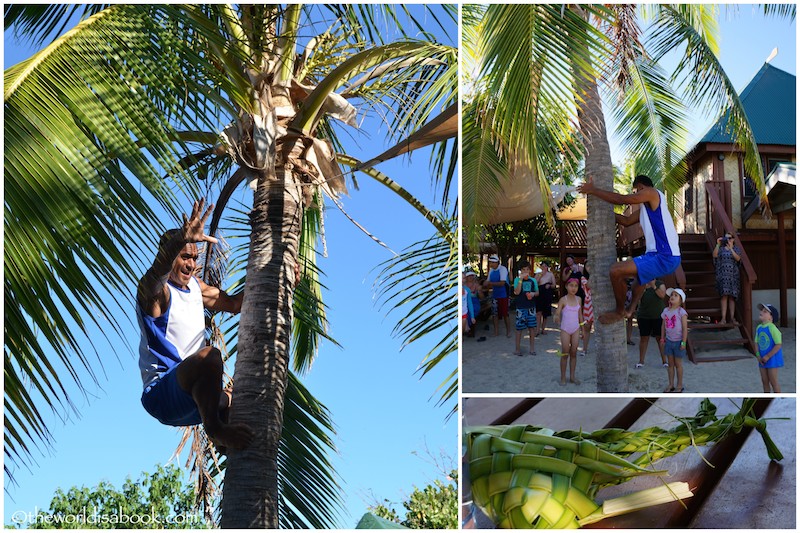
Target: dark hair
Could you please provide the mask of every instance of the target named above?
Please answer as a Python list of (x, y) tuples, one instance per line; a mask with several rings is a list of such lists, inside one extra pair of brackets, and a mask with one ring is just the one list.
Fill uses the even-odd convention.
[(640, 174), (635, 177), (633, 181), (633, 186), (635, 186), (639, 184), (642, 184), (649, 187), (654, 187), (652, 180), (647, 176), (642, 174)]
[(523, 269), (524, 268), (530, 268), (531, 266), (529, 262), (525, 261), (524, 261), (517, 265), (519, 270)]
[(162, 235), (159, 240), (159, 249), (163, 248), (163, 246), (181, 232), (182, 229), (176, 228), (165, 231)]

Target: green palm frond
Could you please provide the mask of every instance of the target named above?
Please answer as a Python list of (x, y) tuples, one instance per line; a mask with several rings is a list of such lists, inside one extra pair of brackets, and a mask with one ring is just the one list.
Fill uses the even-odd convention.
[[(422, 377), (457, 353), (457, 321), (458, 307), (456, 290), (458, 285), (458, 249), (439, 233), (430, 239), (413, 244), (397, 256), (383, 263), (375, 286), (382, 308), (388, 306), (390, 312), (396, 312), (402, 316), (393, 330), (394, 335), (402, 339), (404, 346), (425, 338), (433, 338), (435, 343), (421, 362), (419, 368)], [(439, 406), (449, 402), (457, 393), (457, 361), (454, 361), (454, 369), (437, 388), (440, 393)], [(455, 228), (455, 220), (442, 221)], [(458, 407), (452, 406), (451, 415)]]
[(462, 214), (464, 226), (468, 228), (474, 227), (490, 219), (494, 212), (494, 199), (502, 190), (501, 178), (508, 175), (508, 163), (500, 155), (503, 151), (496, 148), (497, 140), (491, 128), (491, 116), (485, 117), (482, 113), (491, 114), (492, 110), (482, 111), (486, 107), (482, 99), (477, 99), (462, 106), (462, 144), (463, 148), (462, 177)]
[(743, 149), (745, 172), (753, 181), (762, 199), (766, 201), (763, 169), (753, 133), (737, 91), (723, 69), (715, 52), (713, 36), (717, 33), (716, 25), (712, 23), (714, 11), (709, 12), (707, 7), (691, 5), (661, 6), (653, 35), (654, 57), (656, 61), (671, 50), (685, 46), (685, 53), (676, 69), (674, 77), (684, 76), (690, 103), (706, 110), (714, 111), (719, 115), (725, 114), (730, 131), (735, 141)]
[(313, 397), (294, 373), (289, 373), (284, 411), (284, 425), (278, 456), (279, 471), (281, 528), (330, 528), (335, 526), (336, 518), (343, 509), (343, 493), (339, 484), (340, 480), (328, 458), (336, 449), (333, 440), (335, 433), (333, 422), (326, 407)]
[(446, 32), (454, 28), (458, 18), (458, 4), (441, 4), (442, 14), (426, 5), (423, 17), (415, 17), (405, 4), (385, 4), (349, 4), (324, 6), (337, 17), (358, 30), (358, 37), (362, 40), (381, 44), (385, 43), (384, 35), (389, 31), (399, 31), (404, 38), (423, 38), (430, 41), (436, 41), (435, 37), (430, 31), (430, 24), (426, 23), (428, 18), (434, 21), (439, 28)]
[(794, 22), (796, 15), (796, 4), (792, 3), (788, 3), (784, 4), (766, 4), (762, 5), (764, 14), (783, 18), (787, 18)]
[(337, 346), (341, 346), (327, 333), (326, 307), (322, 300), (322, 289), (325, 288), (320, 279), (322, 272), (318, 266), (317, 249), (320, 240), (324, 238), (324, 227), (321, 207), (323, 200), (321, 193), (317, 193), (318, 206), (306, 210), (303, 218), (298, 257), (301, 267), (301, 279), (295, 290), (293, 305), (295, 321), (293, 325), (292, 359), (294, 371), (303, 374), (309, 370), (318, 350), (319, 342), (323, 337)]
[(64, 32), (74, 17), (86, 18), (97, 13), (107, 6), (100, 4), (87, 4), (83, 5), (71, 4), (6, 4), (4, 8), (4, 28), (12, 28), (16, 37), (29, 39), (34, 45), (40, 45), (49, 39), (52, 40)]
[[(487, 221), (505, 179), (515, 179), (508, 169), (516, 167), (530, 170), (537, 178), (542, 196), (550, 197), (547, 170), (565, 163), (574, 166), (580, 158), (580, 153), (575, 151), (574, 134), (577, 117), (572, 85), (572, 70), (593, 72), (592, 55), (598, 53), (607, 41), (605, 36), (570, 10), (550, 5), (493, 5), (477, 10), (464, 20), (479, 27), (465, 30), (470, 42), (468, 49), (474, 56), (473, 86), (468, 87), (463, 115), (463, 132), (464, 154), (462, 181), (464, 222), (467, 228)], [(589, 57), (581, 57), (574, 51), (587, 48), (578, 44), (589, 42)], [(596, 16), (608, 16), (602, 8), (596, 8)]]
[(658, 65), (642, 57), (628, 64), (629, 83), (622, 100), (612, 113), (618, 126), (617, 131), (621, 136), (623, 148), (629, 153), (635, 154), (640, 172), (653, 176), (671, 195), (678, 191), (685, 179), (685, 164), (677, 167), (672, 160), (672, 155), (678, 156), (682, 153), (688, 137), (687, 123), (688, 118), (684, 104), (674, 92), (663, 71)]

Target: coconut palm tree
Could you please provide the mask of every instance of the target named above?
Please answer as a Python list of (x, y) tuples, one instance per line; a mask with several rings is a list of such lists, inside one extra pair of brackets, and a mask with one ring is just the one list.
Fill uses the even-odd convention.
[[(236, 396), (230, 419), (253, 426), (257, 440), (246, 450), (231, 452), (227, 460), (222, 509), (223, 527), (325, 526), (337, 491), (327, 463), (310, 461), (302, 466), (323, 472), (304, 472), (295, 457), (280, 453), (285, 408), (291, 401), (305, 415), (296, 430), (319, 439), (322, 448), (330, 447), (328, 416), (289, 379), (292, 334), (304, 351), (293, 351), (293, 369), (301, 373), (310, 366), (318, 337), (325, 334), (316, 256), (325, 196), (337, 203), (347, 184), (339, 162), (358, 168), (360, 158), (342, 154), (336, 121), (356, 126), (357, 106), (379, 112), (397, 140), (432, 120), (457, 95), (455, 49), (441, 44), (411, 13), (406, 30), (416, 36), (385, 40), (380, 20), (400, 25), (397, 6), (212, 5), (6, 6), (5, 26), (43, 41), (56, 36), (39, 54), (5, 71), (5, 140), (6, 454), (20, 460), (49, 436), (40, 405), (28, 391), (27, 380), (49, 405), (70, 403), (61, 377), (47, 357), (51, 349), (77, 384), (96, 363), (80, 351), (78, 331), (89, 336), (112, 316), (108, 304), (133, 286), (150, 254), (146, 250), (163, 228), (147, 198), (151, 198), (177, 219), (182, 199), (200, 194), (200, 180), (219, 190), (212, 227), (218, 226), (233, 190), (249, 183), (254, 190), (253, 206), (248, 214), (249, 240), (244, 301), (239, 323), (235, 370)], [(415, 204), (432, 222), (440, 240), (453, 246), (452, 208), (443, 202), (439, 212)], [(452, 28), (453, 6), (430, 10), (425, 19)], [(406, 198), (407, 193), (387, 176), (379, 180)], [(441, 156), (433, 167), (444, 169)], [(288, 436), (302, 449), (295, 433)]]
[[(600, 188), (613, 190), (613, 169), (608, 147), (606, 119), (610, 117), (624, 149), (635, 155), (641, 171), (650, 174), (669, 196), (677, 190), (684, 175), (679, 156), (685, 151), (686, 109), (692, 105), (729, 114), (736, 141), (743, 149), (745, 170), (763, 192), (763, 173), (751, 130), (738, 96), (717, 58), (717, 6), (653, 4), (639, 7), (632, 5), (495, 5), (465, 7), (464, 21), (468, 71), (473, 76), (464, 115), (465, 142), (462, 181), (465, 225), (484, 224), (491, 213), (468, 201), (482, 191), (484, 203), (490, 204), (504, 185), (497, 175), (515, 179), (507, 161), (522, 160), (539, 180), (542, 195), (549, 195), (548, 178), (541, 170), (558, 163), (582, 166)], [(605, 392), (628, 390), (623, 326), (598, 326), (597, 347), (598, 391)], [(595, 274), (604, 273), (616, 259), (615, 232), (611, 206), (590, 197), (587, 205), (589, 257)], [(593, 279), (594, 306), (602, 313), (614, 300), (607, 278), (601, 274)], [(681, 59), (671, 74), (664, 71), (660, 60), (674, 50), (681, 52)], [(794, 6), (767, 6), (765, 12), (794, 17)], [(581, 137), (578, 151), (570, 141), (575, 132)], [(643, 19), (651, 24), (645, 37), (639, 24)], [(601, 88), (606, 94), (604, 111)], [(469, 129), (477, 133), (470, 139)]]

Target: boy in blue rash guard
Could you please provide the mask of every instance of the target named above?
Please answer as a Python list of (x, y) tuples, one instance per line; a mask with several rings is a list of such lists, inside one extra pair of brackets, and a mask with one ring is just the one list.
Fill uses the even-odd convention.
[(185, 216), (183, 228), (166, 231), (161, 237), (157, 258), (138, 283), (136, 312), (141, 331), (139, 366), (143, 383), (142, 404), (146, 411), (163, 424), (174, 426), (189, 426), (203, 423), (208, 436), (218, 447), (245, 448), (252, 442), (253, 433), (249, 425), (225, 423), (223, 414), (230, 404), (229, 396), (222, 388), (223, 361), (219, 349), (205, 345), (205, 325), (204, 308), (234, 313), (240, 313), (243, 293), (231, 296), (218, 288), (206, 284), (194, 276), (198, 254), (197, 241), (216, 242), (214, 238), (204, 234), (204, 225), (214, 205), (210, 205), (203, 215), (204, 200), (195, 201), (190, 218)]
[(760, 323), (756, 330), (755, 338), (758, 352), (759, 366), (764, 393), (781, 393), (777, 378), (777, 369), (784, 366), (782, 348), (782, 336), (775, 323), (779, 318), (779, 312), (775, 307), (769, 304), (758, 304)]
[(593, 195), (605, 201), (616, 205), (633, 204), (642, 204), (638, 213), (627, 216), (616, 214), (616, 221), (623, 226), (629, 226), (639, 222), (645, 235), (646, 251), (644, 255), (612, 265), (609, 275), (614, 293), (616, 307), (614, 311), (603, 313), (598, 320), (605, 325), (625, 319), (626, 278), (634, 278), (630, 310), (636, 307), (647, 283), (653, 279), (663, 277), (675, 271), (680, 265), (681, 260), (677, 232), (673, 221), (668, 211), (665, 195), (653, 187), (651, 179), (644, 175), (638, 175), (633, 182), (634, 193), (626, 195), (597, 188), (590, 177), (585, 183), (577, 187), (578, 192), (589, 195)]

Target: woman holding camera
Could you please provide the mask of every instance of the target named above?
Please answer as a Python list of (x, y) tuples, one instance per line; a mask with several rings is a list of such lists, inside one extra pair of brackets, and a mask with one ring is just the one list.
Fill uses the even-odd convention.
[(740, 285), (739, 263), (741, 259), (741, 249), (734, 244), (734, 237), (727, 231), (724, 236), (717, 239), (717, 242), (712, 254), (716, 272), (716, 288), (720, 295), (721, 315), (720, 323), (725, 323), (728, 315), (731, 323), (735, 324), (735, 302), (739, 295)]

